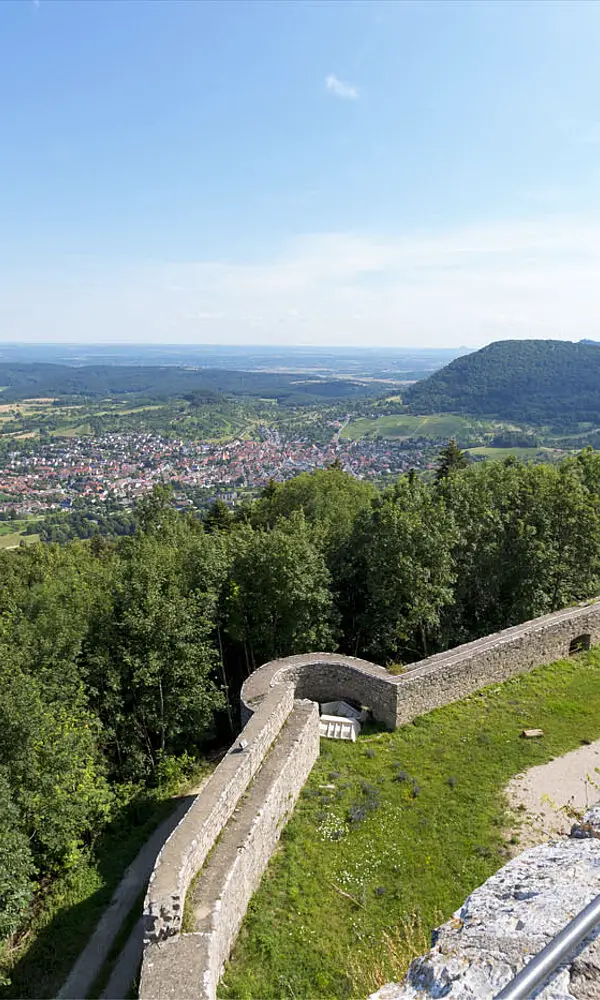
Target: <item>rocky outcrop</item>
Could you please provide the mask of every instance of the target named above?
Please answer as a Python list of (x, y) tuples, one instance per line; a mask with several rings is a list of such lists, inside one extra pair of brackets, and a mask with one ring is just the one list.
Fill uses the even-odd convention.
[[(538, 953), (578, 913), (600, 892), (600, 841), (596, 838), (600, 825), (600, 807), (595, 807), (585, 815), (570, 839), (557, 840), (529, 849), (511, 861), (474, 892), (448, 922), (435, 932), (430, 952), (412, 963), (404, 983), (385, 985), (368, 1000), (432, 1000), (443, 997), (449, 1000), (483, 1000), (494, 997), (534, 955)], [(600, 940), (596, 931), (588, 939), (583, 948), (555, 973), (548, 984), (536, 996), (544, 1000), (600, 1000)]]

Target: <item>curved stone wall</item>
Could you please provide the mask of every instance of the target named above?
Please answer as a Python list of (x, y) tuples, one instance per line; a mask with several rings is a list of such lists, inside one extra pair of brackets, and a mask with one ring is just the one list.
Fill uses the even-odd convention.
[(392, 729), (396, 727), (396, 678), (381, 666), (358, 658), (337, 654), (317, 652), (286, 657), (268, 662), (249, 676), (241, 690), (242, 721), (249, 719), (263, 701), (268, 692), (290, 686), (296, 697), (322, 702), (338, 699), (343, 696), (369, 707), (372, 711), (374, 718)]
[[(224, 758), (162, 850), (150, 880), (144, 908), (146, 944), (139, 995), (146, 1000), (170, 997), (214, 1000), (221, 965), (229, 953), (253, 888), (257, 885), (290, 807), (305, 779), (318, 746), (318, 715), (314, 711), (297, 738), (285, 744), (286, 723), (300, 699), (322, 701), (349, 698), (369, 707), (376, 719), (393, 728), (433, 709), (462, 698), (480, 688), (568, 656), (574, 641), (583, 635), (590, 644), (600, 643), (600, 599), (505, 630), (418, 662), (398, 676), (389, 675), (384, 668), (360, 659), (327, 653), (310, 653), (272, 661), (250, 675), (241, 691), (243, 729), (237, 742)], [(245, 891), (227, 896), (229, 910), (217, 919), (224, 898), (215, 881), (202, 905), (215, 916), (210, 919), (211, 949), (207, 950), (206, 931), (200, 926), (195, 933), (181, 934), (183, 905), (193, 877), (202, 869), (212, 848), (231, 822), (246, 793), (260, 787), (261, 768), (269, 753), (277, 753), (284, 746), (288, 796), (264, 792), (269, 802), (255, 804), (262, 821), (252, 825), (254, 840), (239, 845), (254, 873), (243, 867)], [(233, 883), (225, 872), (222, 885)]]
[(585, 637), (589, 646), (600, 642), (600, 598), (498, 632), (412, 664), (401, 675), (391, 675), (383, 668), (364, 660), (336, 654), (311, 653), (270, 661), (250, 675), (241, 690), (242, 717), (247, 720), (268, 693), (292, 685), (296, 696), (320, 701), (335, 700), (345, 696), (371, 708), (374, 717), (392, 729), (436, 708), (467, 696), (485, 685), (502, 681), (540, 665), (569, 657), (574, 639)]

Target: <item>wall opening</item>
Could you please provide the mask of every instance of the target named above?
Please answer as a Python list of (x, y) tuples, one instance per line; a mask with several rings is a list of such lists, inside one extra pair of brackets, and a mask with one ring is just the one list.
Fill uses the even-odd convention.
[(569, 648), (569, 655), (575, 655), (587, 651), (591, 648), (591, 634), (582, 634), (571, 641)]

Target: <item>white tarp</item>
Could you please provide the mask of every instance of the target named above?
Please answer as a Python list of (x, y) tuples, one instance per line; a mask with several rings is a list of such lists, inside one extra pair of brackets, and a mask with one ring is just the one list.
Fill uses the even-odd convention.
[(321, 714), (344, 717), (349, 719), (353, 719), (359, 722), (364, 722), (368, 714), (365, 710), (358, 709), (343, 700), (338, 700), (331, 702), (320, 704), (320, 710)]

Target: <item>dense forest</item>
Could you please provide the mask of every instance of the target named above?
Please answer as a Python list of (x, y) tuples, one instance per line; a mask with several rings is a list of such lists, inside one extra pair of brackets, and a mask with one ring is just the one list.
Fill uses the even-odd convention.
[(600, 350), (591, 344), (546, 340), (520, 340), (494, 343), (476, 352), (456, 359), (442, 369), (412, 386), (405, 396), (410, 412), (421, 414), (448, 412), (511, 420), (555, 427), (571, 427), (580, 422), (600, 423)]
[(590, 449), (557, 465), (526, 466), (514, 461), (471, 464), (452, 442), (440, 456), (436, 478), (429, 483), (410, 472), (383, 493), (333, 467), (267, 487), (260, 499), (234, 511), (217, 501), (203, 519), (176, 511), (168, 488), (159, 487), (138, 504), (133, 535), (36, 545), (0, 554), (0, 903), (0, 938), (12, 935), (24, 925), (35, 893), (78, 864), (122, 805), (214, 747), (228, 745), (237, 726), (237, 693), (246, 675), (269, 658), (310, 650), (340, 650), (387, 664), (404, 663), (600, 592), (600, 455)]
[(52, 513), (41, 519), (32, 519), (27, 522), (23, 531), (23, 535), (39, 535), (40, 541), (62, 543), (77, 539), (87, 539), (100, 535), (109, 537), (135, 533), (135, 519), (131, 513), (116, 503), (108, 501), (104, 504), (87, 507), (83, 503), (72, 510)]
[(349, 379), (338, 379), (274, 373), (210, 368), (187, 368), (172, 366), (143, 366), (95, 365), (77, 367), (43, 363), (4, 363), (0, 364), (0, 384), (3, 388), (2, 400), (8, 402), (34, 397), (105, 397), (116, 395), (134, 398), (139, 395), (160, 399), (192, 393), (202, 397), (204, 402), (219, 401), (220, 394), (275, 399), (285, 405), (289, 404), (358, 398), (373, 395), (373, 385)]

